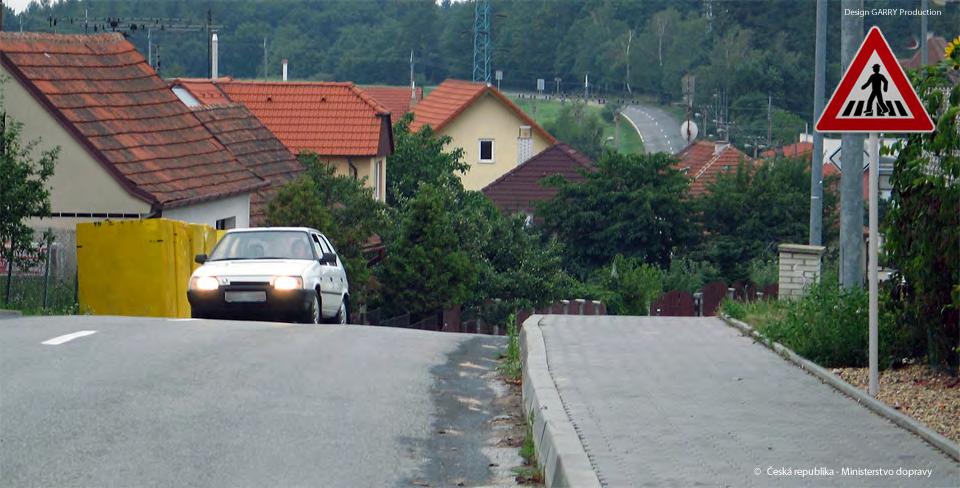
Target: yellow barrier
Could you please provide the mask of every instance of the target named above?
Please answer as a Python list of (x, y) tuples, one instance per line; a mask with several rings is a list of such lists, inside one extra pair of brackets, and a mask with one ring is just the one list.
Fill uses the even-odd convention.
[(190, 307), (186, 297), (189, 276), (196, 267), (193, 258), (197, 254), (210, 252), (222, 233), (209, 226), (164, 219), (149, 219), (133, 221), (109, 221), (77, 224), (78, 290), (81, 309), (94, 314), (185, 318), (190, 316)]

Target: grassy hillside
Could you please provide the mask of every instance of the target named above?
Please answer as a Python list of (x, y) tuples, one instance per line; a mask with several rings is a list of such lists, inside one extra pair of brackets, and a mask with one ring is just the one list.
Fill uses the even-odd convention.
[[(512, 97), (513, 101), (540, 124), (544, 125), (555, 120), (564, 106), (560, 101), (552, 100), (539, 100), (535, 101), (527, 98), (521, 99)], [(642, 141), (637, 133), (629, 123), (621, 120), (621, 140), (620, 151), (624, 153), (643, 153)], [(589, 106), (584, 109), (599, 119), (603, 125), (604, 130), (603, 138), (606, 142), (608, 137), (614, 137), (615, 131), (615, 125), (603, 119), (601, 115), (602, 107), (596, 106)], [(612, 140), (606, 144), (612, 147), (614, 143)]]

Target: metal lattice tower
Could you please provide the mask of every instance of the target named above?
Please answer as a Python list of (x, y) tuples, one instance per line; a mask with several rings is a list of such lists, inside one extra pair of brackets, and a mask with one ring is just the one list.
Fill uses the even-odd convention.
[(491, 9), (489, 0), (477, 0), (475, 8), (474, 37), (473, 70), (472, 78), (474, 82), (484, 82), (489, 83), (491, 80), (491, 57), (493, 48), (491, 34)]

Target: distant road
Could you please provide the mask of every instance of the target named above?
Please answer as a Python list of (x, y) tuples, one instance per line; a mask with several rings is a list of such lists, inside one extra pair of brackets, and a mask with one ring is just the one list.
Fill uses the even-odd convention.
[(654, 107), (641, 105), (627, 105), (621, 112), (638, 131), (643, 141), (645, 153), (667, 152), (671, 154), (676, 154), (686, 147), (686, 141), (681, 137), (680, 123), (663, 110)]
[(486, 443), (491, 418), (499, 414), (487, 376), (494, 373), (504, 338), (359, 326), (310, 326), (266, 323), (87, 316), (83, 317), (35, 317), (0, 321), (0, 486), (92, 487), (96, 486), (355, 487), (494, 485)]

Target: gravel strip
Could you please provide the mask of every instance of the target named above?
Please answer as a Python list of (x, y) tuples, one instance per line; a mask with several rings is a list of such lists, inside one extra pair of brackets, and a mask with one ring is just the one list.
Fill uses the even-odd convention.
[[(911, 365), (900, 369), (880, 371), (878, 399), (905, 414), (910, 416), (955, 442), (960, 442), (960, 400), (960, 378), (935, 371), (924, 365)], [(859, 389), (866, 391), (868, 382), (868, 368), (836, 368), (831, 371)]]

